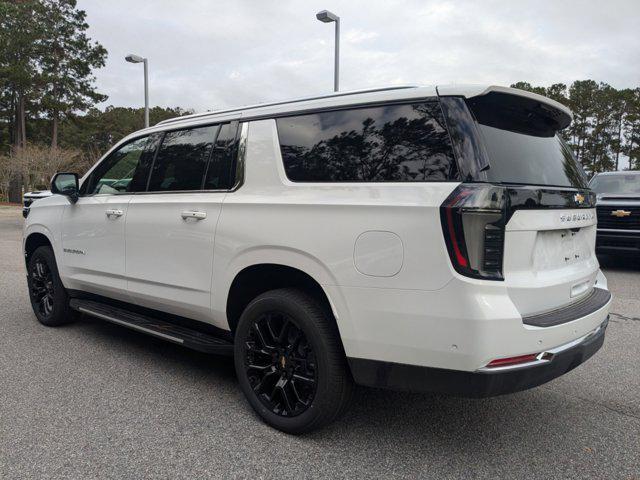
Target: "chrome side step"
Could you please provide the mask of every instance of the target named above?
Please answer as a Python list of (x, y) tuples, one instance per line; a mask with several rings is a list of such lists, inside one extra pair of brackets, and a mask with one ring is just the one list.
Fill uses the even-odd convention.
[(206, 353), (225, 355), (233, 355), (233, 344), (224, 339), (160, 319), (147, 316), (91, 300), (71, 299), (70, 307), (75, 310), (115, 324), (123, 326), (195, 350)]

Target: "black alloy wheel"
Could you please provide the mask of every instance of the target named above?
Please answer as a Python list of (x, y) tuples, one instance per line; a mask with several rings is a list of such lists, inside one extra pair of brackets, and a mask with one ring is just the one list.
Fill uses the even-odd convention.
[(293, 288), (284, 288), (266, 292), (253, 299), (243, 311), (234, 333), (234, 361), (239, 384), (252, 408), (269, 425), (290, 434), (301, 434), (323, 427), (337, 418), (347, 409), (352, 397), (354, 387), (336, 323), (328, 306), (317, 297)]
[(53, 250), (47, 246), (40, 246), (30, 255), (27, 266), (27, 280), (32, 308), (39, 322), (47, 326), (57, 326), (72, 322), (80, 315), (69, 307), (69, 298), (60, 278)]
[(55, 289), (52, 272), (42, 257), (38, 257), (32, 263), (31, 268), (29, 273), (30, 277), (30, 288), (32, 301), (37, 305), (37, 312), (44, 318), (50, 318), (54, 311), (54, 301)]
[(267, 312), (254, 321), (245, 345), (245, 365), (246, 373), (252, 388), (262, 403), (274, 414), (286, 417), (296, 416), (305, 411), (311, 404), (315, 395), (317, 383), (317, 372), (314, 352), (304, 333), (289, 315), (281, 312)]

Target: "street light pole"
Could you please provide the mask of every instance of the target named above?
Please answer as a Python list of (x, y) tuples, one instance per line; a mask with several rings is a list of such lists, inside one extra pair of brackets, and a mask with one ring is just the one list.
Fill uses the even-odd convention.
[(143, 62), (144, 70), (144, 86), (145, 108), (145, 128), (149, 128), (149, 103), (148, 80), (148, 61), (145, 57)]
[(148, 59), (140, 56), (132, 54), (130, 54), (125, 57), (126, 61), (130, 63), (143, 63), (144, 69), (144, 86), (145, 108), (145, 112), (144, 116), (145, 128), (149, 128), (149, 106), (148, 83)]
[(339, 91), (339, 63), (340, 41), (340, 21), (339, 16), (335, 23), (335, 42), (334, 65), (334, 90), (335, 92)]
[(334, 68), (334, 91), (339, 91), (339, 61), (340, 39), (340, 17), (331, 12), (327, 10), (323, 10), (316, 14), (316, 18), (324, 23), (328, 23), (335, 22), (335, 37)]

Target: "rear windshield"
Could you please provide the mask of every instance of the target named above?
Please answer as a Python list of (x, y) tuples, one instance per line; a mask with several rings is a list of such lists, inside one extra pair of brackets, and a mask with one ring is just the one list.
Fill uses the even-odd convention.
[(631, 194), (640, 194), (640, 175), (635, 174), (620, 174), (618, 175), (596, 175), (591, 181), (590, 188), (597, 193)]
[(587, 177), (568, 146), (557, 134), (557, 125), (554, 112), (537, 102), (511, 95), (497, 94), (490, 94), (470, 100), (468, 104), (477, 120), (479, 130), (489, 158), (489, 167), (485, 169), (488, 181), (492, 182), (565, 187), (587, 188)]
[(479, 129), (482, 135), (489, 157), (490, 167), (487, 171), (487, 177), (489, 181), (496, 182), (586, 188), (586, 176), (575, 159), (570, 149), (559, 136), (547, 137), (540, 137), (508, 131), (480, 124)]

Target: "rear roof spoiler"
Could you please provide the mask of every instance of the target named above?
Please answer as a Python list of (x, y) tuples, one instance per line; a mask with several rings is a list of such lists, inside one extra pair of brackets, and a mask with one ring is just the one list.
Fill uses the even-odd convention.
[(564, 105), (547, 97), (527, 91), (509, 87), (495, 86), (484, 86), (470, 85), (464, 86), (449, 85), (445, 86), (438, 86), (437, 91), (439, 96), (462, 96), (469, 98), (483, 96), (492, 93), (517, 96), (530, 101), (537, 102), (546, 109), (553, 110), (554, 116), (560, 127), (560, 129), (565, 128), (570, 124), (573, 119), (572, 111)]

